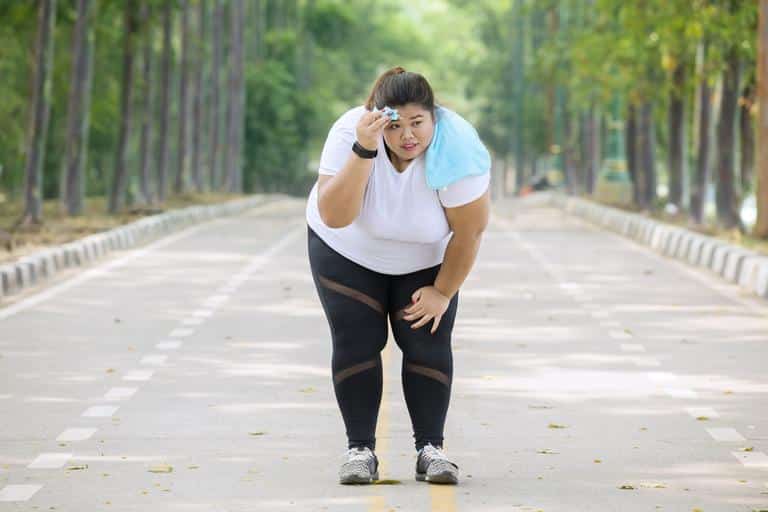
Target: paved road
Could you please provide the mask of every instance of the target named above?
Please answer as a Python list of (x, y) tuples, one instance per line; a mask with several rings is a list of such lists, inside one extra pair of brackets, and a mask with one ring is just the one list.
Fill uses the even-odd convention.
[(390, 485), (338, 486), (336, 473), (344, 447), (343, 427), (330, 386), (330, 334), (309, 275), (302, 200), (286, 200), (234, 217), (199, 225), (135, 251), (127, 251), (90, 270), (63, 279), (0, 310), (0, 510), (145, 511), (598, 511), (746, 511), (768, 509), (768, 357), (768, 307), (730, 286), (551, 209), (521, 210), (498, 204), (476, 266), (462, 289), (454, 337), (455, 379), (446, 435), (446, 450), (461, 466), (462, 482), (457, 488), (414, 482), (412, 438), (399, 380), (401, 354), (391, 338), (385, 350), (385, 392), (378, 429), (382, 476)]

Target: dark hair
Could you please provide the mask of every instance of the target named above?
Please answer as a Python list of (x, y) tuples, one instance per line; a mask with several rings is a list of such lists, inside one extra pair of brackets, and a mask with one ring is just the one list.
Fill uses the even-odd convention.
[(435, 106), (433, 90), (425, 77), (418, 73), (407, 71), (403, 68), (398, 66), (383, 72), (377, 79), (365, 104), (366, 110), (372, 110), (375, 105), (379, 110), (386, 106), (394, 107), (404, 105), (408, 103), (415, 103), (420, 105), (431, 113), (434, 120)]

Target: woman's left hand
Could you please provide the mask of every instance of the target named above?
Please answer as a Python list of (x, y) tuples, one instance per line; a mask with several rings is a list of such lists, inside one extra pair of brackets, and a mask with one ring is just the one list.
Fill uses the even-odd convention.
[(437, 290), (434, 286), (426, 286), (416, 290), (412, 295), (412, 304), (404, 310), (406, 314), (403, 318), (408, 321), (422, 317), (416, 323), (412, 324), (411, 328), (416, 329), (426, 324), (434, 317), (434, 322), (431, 331), (432, 335), (436, 331), (442, 317), (449, 305), (450, 299)]

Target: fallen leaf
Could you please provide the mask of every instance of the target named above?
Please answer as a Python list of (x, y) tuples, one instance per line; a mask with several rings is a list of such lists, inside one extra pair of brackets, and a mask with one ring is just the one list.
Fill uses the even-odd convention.
[(596, 463), (600, 463), (603, 461), (600, 459), (594, 459), (593, 462)]
[(725, 390), (724, 389), (723, 394), (727, 394), (728, 395), (733, 394), (733, 391), (731, 390)]
[(317, 391), (312, 387), (308, 387), (306, 388), (302, 388), (298, 391), (305, 393), (311, 393)]
[(86, 464), (82, 464), (84, 465), (72, 465), (65, 468), (68, 470), (83, 470), (88, 468), (88, 465)]
[(553, 451), (548, 449), (544, 449), (542, 450), (538, 450), (537, 453), (542, 454), (559, 454), (559, 452)]
[(710, 419), (706, 416), (699, 416), (695, 418), (697, 419), (695, 420), (702, 421), (707, 421)]
[(633, 490), (636, 488), (633, 486), (628, 484), (624, 484), (624, 485), (619, 486), (619, 489), (626, 490)]
[(552, 406), (544, 405), (528, 405), (528, 408), (531, 409), (550, 409), (554, 408)]
[(399, 480), (393, 479), (384, 479), (380, 480), (377, 480), (372, 483), (375, 485), (397, 485), (403, 483)]
[(745, 448), (740, 448), (739, 451), (748, 452), (752, 452), (754, 449), (754, 447), (743, 447)]
[(568, 428), (564, 425), (556, 424), (554, 423), (550, 423), (548, 426), (548, 428), (553, 429), (561, 429)]
[(188, 469), (197, 469), (200, 467), (197, 465), (190, 465), (189, 464)]
[(638, 484), (640, 487), (651, 488), (666, 488), (666, 485), (662, 483), (658, 482), (640, 482), (642, 483)]
[(108, 368), (107, 370), (106, 368), (106, 373), (114, 373), (115, 371), (116, 370), (112, 368)]
[(169, 473), (173, 471), (173, 467), (171, 465), (165, 464), (158, 464), (150, 467), (148, 471), (150, 472), (159, 473)]
[(265, 433), (267, 432), (258, 431), (256, 432), (249, 432), (249, 435), (254, 436), (259, 436), (267, 434)]

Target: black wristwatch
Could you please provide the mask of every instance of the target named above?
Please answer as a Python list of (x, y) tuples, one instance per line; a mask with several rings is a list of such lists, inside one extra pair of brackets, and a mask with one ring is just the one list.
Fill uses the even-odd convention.
[(362, 158), (367, 159), (371, 159), (376, 157), (378, 153), (378, 150), (369, 150), (362, 147), (356, 140), (352, 147), (353, 152)]

